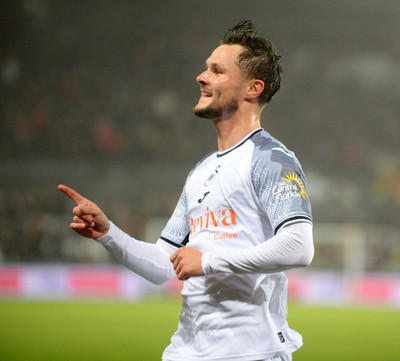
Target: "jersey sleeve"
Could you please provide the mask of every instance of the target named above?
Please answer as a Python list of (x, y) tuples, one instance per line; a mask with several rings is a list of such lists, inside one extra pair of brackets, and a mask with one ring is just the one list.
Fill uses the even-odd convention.
[(188, 206), (186, 194), (186, 186), (185, 186), (180, 197), (175, 209), (173, 213), (162, 232), (160, 238), (158, 242), (166, 242), (174, 247), (179, 248), (186, 245), (189, 240), (190, 223), (188, 216)]
[(162, 245), (144, 242), (131, 237), (116, 226), (110, 220), (110, 228), (107, 234), (95, 240), (104, 246), (112, 255), (133, 272), (156, 284), (160, 284), (170, 279), (176, 275), (169, 258), (173, 251), (172, 247), (166, 244)]
[(280, 228), (279, 232), (268, 240), (254, 247), (243, 249), (220, 250), (216, 252), (204, 252), (202, 260), (202, 268), (205, 275), (220, 273), (236, 273), (240, 274), (249, 273), (271, 273), (282, 272), (290, 269), (304, 267), (308, 266), (312, 261), (314, 254), (314, 250), (312, 230), (312, 225), (305, 221), (289, 222)]
[(305, 176), (298, 161), (295, 157), (293, 153), (281, 148), (275, 148), (267, 151), (259, 151), (253, 158), (251, 170), (251, 176), (254, 190), (259, 201), (260, 206), (267, 216), (270, 221), (274, 234), (287, 222), (298, 219), (303, 219), (312, 222), (311, 206), (307, 191), (307, 185)]

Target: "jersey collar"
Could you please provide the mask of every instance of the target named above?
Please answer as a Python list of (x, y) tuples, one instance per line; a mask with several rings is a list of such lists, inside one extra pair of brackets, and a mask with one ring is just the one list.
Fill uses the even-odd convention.
[(238, 143), (232, 147), (222, 152), (217, 152), (217, 157), (221, 157), (229, 153), (238, 148), (255, 135), (263, 130), (264, 129), (260, 128), (253, 131), (244, 138)]

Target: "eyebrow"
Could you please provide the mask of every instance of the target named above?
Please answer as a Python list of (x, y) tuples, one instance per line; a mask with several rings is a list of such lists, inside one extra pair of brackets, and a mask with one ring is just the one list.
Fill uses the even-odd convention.
[(207, 69), (212, 68), (220, 68), (224, 69), (225, 67), (219, 63), (213, 62), (208, 64), (206, 60), (205, 64), (205, 68)]

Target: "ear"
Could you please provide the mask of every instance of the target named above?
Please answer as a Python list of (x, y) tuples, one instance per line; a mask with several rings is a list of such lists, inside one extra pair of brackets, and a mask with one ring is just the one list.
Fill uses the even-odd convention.
[(263, 91), (265, 86), (263, 81), (258, 79), (252, 79), (249, 83), (247, 92), (247, 96), (248, 100), (252, 100), (258, 98), (258, 97)]

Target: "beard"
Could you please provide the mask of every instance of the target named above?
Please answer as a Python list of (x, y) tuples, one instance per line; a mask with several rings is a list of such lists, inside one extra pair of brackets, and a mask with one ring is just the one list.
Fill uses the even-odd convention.
[(224, 118), (235, 112), (239, 107), (237, 99), (232, 98), (224, 104), (218, 104), (214, 105), (212, 103), (206, 106), (202, 107), (198, 105), (193, 108), (193, 113), (197, 116), (201, 118), (209, 119), (214, 120), (219, 120)]

